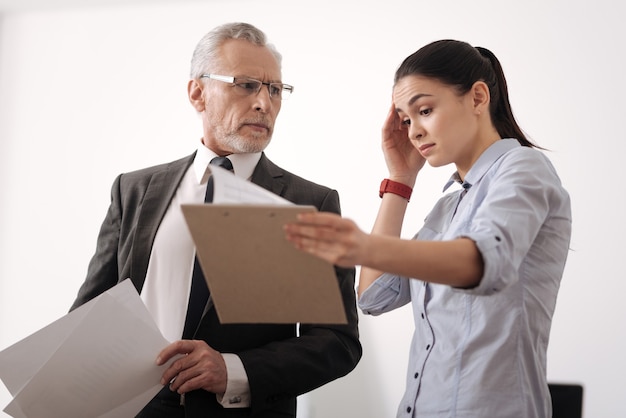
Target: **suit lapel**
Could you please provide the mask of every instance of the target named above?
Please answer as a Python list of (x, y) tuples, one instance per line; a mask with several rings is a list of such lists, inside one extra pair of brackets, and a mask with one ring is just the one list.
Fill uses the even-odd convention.
[(251, 177), (252, 182), (270, 191), (279, 196), (281, 196), (285, 187), (283, 179), (284, 172), (267, 158), (264, 153), (263, 153)]
[(163, 170), (153, 174), (146, 189), (138, 219), (132, 249), (130, 276), (138, 290), (141, 291), (146, 275), (149, 259), (157, 230), (184, 175), (195, 157), (195, 153), (190, 156), (171, 163)]

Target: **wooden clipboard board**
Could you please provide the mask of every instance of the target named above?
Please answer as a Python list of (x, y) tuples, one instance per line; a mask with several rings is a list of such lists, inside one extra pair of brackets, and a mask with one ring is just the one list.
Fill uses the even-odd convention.
[(190, 204), (181, 206), (188, 226), (221, 323), (310, 323), (347, 324), (346, 315), (334, 268), (331, 264), (294, 248), (285, 238), (283, 227), (286, 223), (295, 220), (298, 213), (317, 210), (314, 206), (229, 204)]

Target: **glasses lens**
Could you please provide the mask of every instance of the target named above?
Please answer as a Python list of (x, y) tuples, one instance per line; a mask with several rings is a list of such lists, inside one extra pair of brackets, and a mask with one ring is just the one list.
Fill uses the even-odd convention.
[(282, 92), (283, 88), (282, 84), (278, 83), (271, 83), (268, 85), (270, 96), (272, 97), (281, 99), (282, 97)]
[[(293, 90), (293, 86), (286, 84), (279, 84), (280, 88), (278, 89), (279, 93), (275, 96), (280, 98), (281, 100), (285, 100), (289, 98)], [(273, 92), (272, 95), (274, 94)]]
[(260, 81), (249, 79), (236, 79), (235, 85), (241, 93), (246, 94), (257, 94), (263, 84)]
[(264, 83), (260, 81), (252, 79), (235, 79), (234, 84), (239, 92), (243, 95), (251, 95), (256, 94), (259, 92), (263, 85), (267, 85), (270, 96), (275, 99), (284, 100), (288, 98), (293, 91), (293, 87), (289, 85), (281, 83)]

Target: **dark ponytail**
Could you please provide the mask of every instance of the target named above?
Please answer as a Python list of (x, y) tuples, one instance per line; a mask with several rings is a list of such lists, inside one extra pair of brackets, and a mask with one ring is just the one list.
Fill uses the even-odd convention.
[(394, 83), (398, 82), (403, 77), (411, 75), (419, 75), (436, 79), (450, 86), (454, 86), (461, 95), (467, 93), (472, 87), (476, 81), (482, 81), (487, 84), (490, 94), (490, 113), (492, 121), (499, 135), (504, 138), (515, 138), (523, 146), (540, 148), (528, 139), (517, 123), (513, 115), (509, 100), (506, 80), (501, 65), (493, 53), (485, 48), (479, 47), (475, 48), (465, 42), (453, 40), (439, 40), (423, 47), (405, 59), (396, 72)]

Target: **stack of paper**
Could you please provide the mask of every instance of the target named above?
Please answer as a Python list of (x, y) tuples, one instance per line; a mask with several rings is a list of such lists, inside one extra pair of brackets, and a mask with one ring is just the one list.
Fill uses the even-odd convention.
[(168, 365), (158, 366), (154, 363), (158, 353), (169, 344), (161, 334), (141, 300), (130, 280), (125, 280), (110, 290), (35, 333), (0, 352), (0, 377), (14, 398), (3, 411), (16, 418), (72, 418), (99, 417), (114, 418), (135, 416), (161, 389), (160, 377)]

